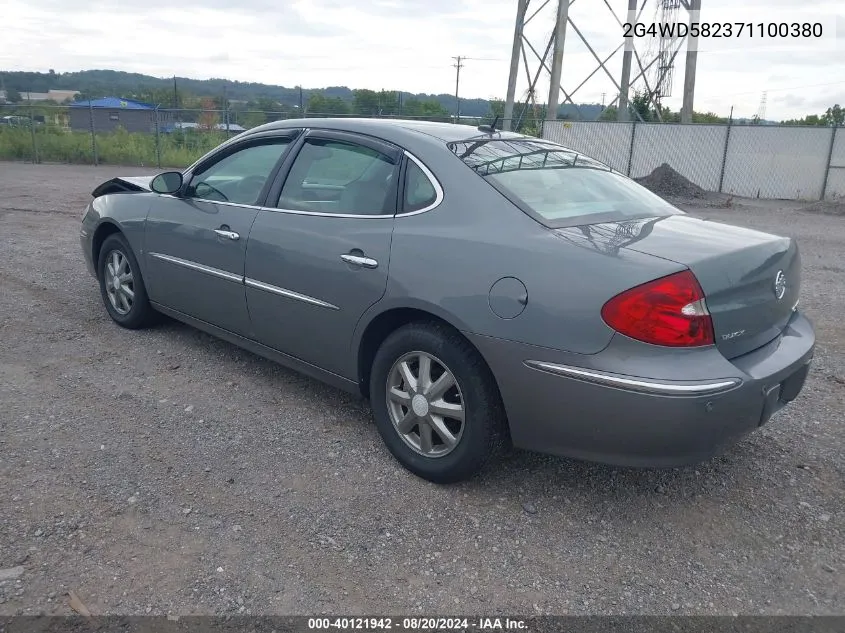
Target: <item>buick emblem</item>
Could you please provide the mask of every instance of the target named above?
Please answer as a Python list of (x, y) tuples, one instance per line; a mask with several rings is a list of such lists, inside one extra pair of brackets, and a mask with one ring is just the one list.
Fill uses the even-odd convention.
[(786, 285), (786, 278), (783, 271), (779, 270), (776, 275), (773, 287), (773, 289), (777, 299), (780, 300), (784, 297), (787, 288)]

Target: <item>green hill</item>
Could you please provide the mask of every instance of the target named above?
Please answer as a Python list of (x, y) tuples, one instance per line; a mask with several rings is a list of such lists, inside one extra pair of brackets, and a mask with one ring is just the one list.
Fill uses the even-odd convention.
[[(159, 78), (147, 75), (111, 70), (87, 70), (75, 72), (60, 73), (20, 72), (0, 71), (0, 87), (21, 92), (46, 92), (51, 89), (78, 90), (83, 98), (96, 98), (105, 96), (138, 97), (154, 94), (159, 95), (163, 107), (173, 107), (174, 78)], [(272, 101), (290, 107), (298, 105), (300, 101), (299, 87), (289, 87), (251, 82), (230, 81), (222, 78), (215, 78), (204, 80), (176, 77), (178, 91), (201, 97), (221, 98), (225, 94), (229, 100), (249, 102)], [(312, 94), (320, 94), (329, 99), (340, 99), (345, 102), (353, 103), (353, 89), (345, 86), (333, 86), (324, 88), (303, 90), (302, 98), (306, 104)], [(477, 117), (487, 116), (491, 111), (491, 100), (479, 98), (461, 98), (461, 115)], [(402, 91), (402, 100), (436, 101), (452, 115), (455, 109), (454, 94), (418, 94)], [(579, 104), (581, 115), (588, 120), (597, 119), (603, 108), (597, 104)], [(574, 119), (580, 118), (572, 105), (563, 105), (559, 110), (559, 114)]]

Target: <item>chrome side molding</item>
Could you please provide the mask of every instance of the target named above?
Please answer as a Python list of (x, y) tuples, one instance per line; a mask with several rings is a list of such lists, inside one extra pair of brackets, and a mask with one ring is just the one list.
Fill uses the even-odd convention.
[(675, 383), (667, 381), (628, 377), (611, 374), (595, 370), (591, 370), (541, 361), (528, 360), (523, 363), (531, 369), (602, 385), (633, 391), (664, 395), (702, 395), (718, 393), (729, 390), (741, 384), (742, 380), (738, 378), (729, 378), (700, 383), (687, 384)]

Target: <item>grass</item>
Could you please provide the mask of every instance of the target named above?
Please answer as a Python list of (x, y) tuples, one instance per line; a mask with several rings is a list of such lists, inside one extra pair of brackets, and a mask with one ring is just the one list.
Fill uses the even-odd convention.
[[(159, 135), (158, 144), (155, 134), (131, 133), (123, 130), (108, 133), (95, 134), (98, 164), (145, 166), (185, 167), (227, 139), (225, 133), (190, 131)], [(40, 126), (35, 129), (35, 144), (38, 162), (81, 164), (94, 164), (94, 152), (91, 133), (70, 131), (54, 127)], [(32, 130), (26, 127), (0, 127), (0, 160), (23, 161), (33, 161), (34, 155)]]

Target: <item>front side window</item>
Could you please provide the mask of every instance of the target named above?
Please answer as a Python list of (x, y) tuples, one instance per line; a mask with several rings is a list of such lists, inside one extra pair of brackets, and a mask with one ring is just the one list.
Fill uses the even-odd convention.
[(408, 160), (406, 173), (403, 210), (405, 212), (411, 212), (426, 208), (434, 203), (437, 198), (437, 193), (435, 187), (420, 167), (412, 160)]
[(394, 159), (374, 149), (353, 143), (319, 139), (308, 139), (302, 147), (293, 164), (283, 187), (278, 204), (279, 208), (312, 212), (363, 215), (379, 215), (392, 214), (396, 205), (396, 184), (398, 167)]
[(246, 147), (235, 152), (193, 175), (186, 196), (213, 201), (250, 205), (258, 204), (260, 195), (274, 168), (290, 143), (290, 139), (285, 138)]
[(450, 149), (478, 174), (514, 203), (544, 224), (553, 227), (675, 215), (681, 212), (652, 192), (601, 163), (560, 145), (533, 139), (495, 140), (480, 139), (449, 144)]

